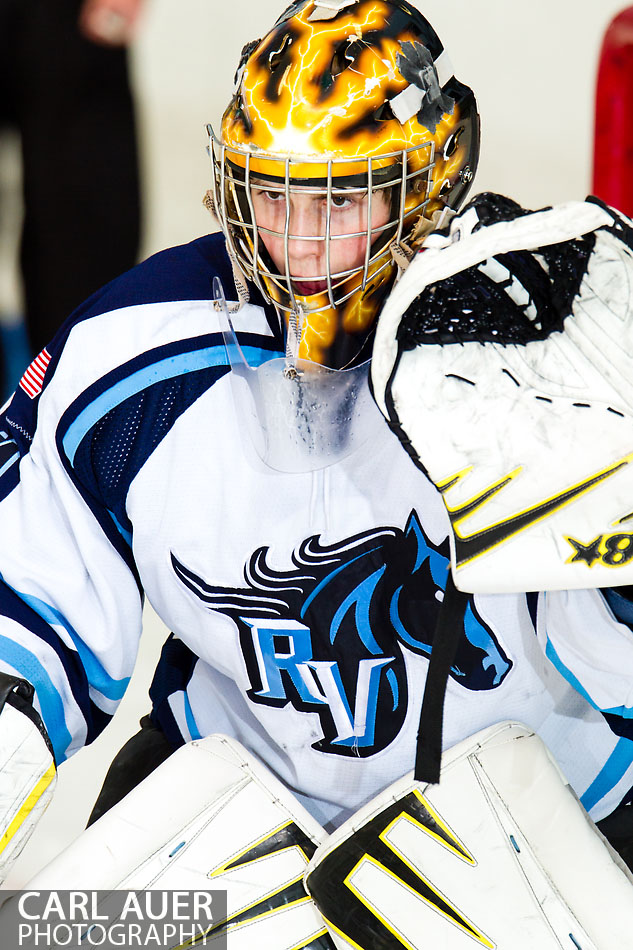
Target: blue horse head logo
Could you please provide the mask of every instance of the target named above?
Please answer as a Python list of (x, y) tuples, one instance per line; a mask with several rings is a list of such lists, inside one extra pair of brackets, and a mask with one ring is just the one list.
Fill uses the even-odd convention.
[[(308, 538), (293, 552), (288, 570), (271, 566), (269, 548), (257, 548), (244, 569), (245, 586), (237, 589), (213, 586), (187, 568), (172, 554), (172, 565), (178, 577), (207, 608), (230, 616), (238, 626), (242, 651), (250, 679), (249, 698), (256, 703), (281, 707), (291, 704), (296, 710), (319, 714), (324, 737), (313, 746), (328, 753), (369, 757), (387, 746), (401, 730), (410, 700), (405, 656), (409, 652), (429, 657), (448, 573), (448, 541), (436, 547), (428, 539), (414, 510), (404, 530), (394, 527), (378, 528), (326, 546), (317, 535)], [(463, 629), (451, 677), (467, 690), (490, 690), (500, 685), (512, 666), (489, 626), (481, 619), (471, 596), (463, 618)], [(421, 698), (422, 684), (415, 689)]]

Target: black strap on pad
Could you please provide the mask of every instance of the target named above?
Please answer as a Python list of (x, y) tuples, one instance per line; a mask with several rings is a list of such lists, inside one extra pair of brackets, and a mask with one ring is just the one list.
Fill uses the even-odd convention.
[(416, 781), (431, 784), (439, 784), (441, 763), (444, 700), (449, 673), (454, 661), (463, 626), (463, 620), (468, 601), (468, 594), (457, 590), (449, 570), (444, 599), (436, 625), (422, 704), (418, 734), (414, 777)]

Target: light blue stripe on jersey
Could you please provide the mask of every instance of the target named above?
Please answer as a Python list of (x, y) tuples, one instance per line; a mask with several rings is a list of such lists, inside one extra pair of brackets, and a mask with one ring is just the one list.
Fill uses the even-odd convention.
[(120, 523), (113, 513), (110, 510), (109, 513), (115, 525), (117, 530), (131, 548), (133, 539), (132, 537), (132, 533), (124, 528)]
[(550, 640), (548, 638), (546, 646), (546, 655), (556, 668), (567, 681), (571, 685), (590, 703), (592, 707), (602, 712), (617, 715), (627, 719), (633, 718), (633, 709), (624, 706), (608, 708), (604, 709), (598, 706), (577, 678), (562, 661)]
[(199, 739), (202, 737), (197, 727), (188, 696), (184, 690), (179, 690), (170, 694), (168, 698), (168, 703), (178, 728), (185, 741), (190, 741), (193, 739)]
[(613, 751), (602, 769), (580, 799), (584, 808), (589, 811), (619, 783), (633, 763), (633, 741), (622, 737), (617, 743)]
[[(605, 764), (592, 783), (579, 800), (588, 812), (595, 807), (621, 780), (633, 762), (633, 741), (624, 737), (620, 737), (613, 751)], [(633, 711), (624, 706), (601, 710), (571, 671), (562, 662), (549, 638), (546, 647), (546, 655), (568, 682), (596, 709), (603, 712), (619, 715), (625, 718), (633, 718)]]
[(184, 705), (185, 715), (189, 732), (192, 740), (201, 739), (202, 737), (198, 729), (186, 690), (184, 693)]
[(17, 451), (0, 469), (0, 478), (19, 458), (19, 454)]
[(37, 656), (17, 642), (4, 636), (0, 636), (3, 660), (35, 688), (43, 719), (53, 747), (57, 765), (66, 759), (65, 753), (72, 741), (65, 719), (63, 702), (48, 673)]
[[(78, 447), (87, 433), (100, 419), (127, 399), (141, 392), (153, 384), (191, 372), (202, 370), (215, 366), (227, 366), (226, 350), (222, 343), (211, 347), (166, 358), (135, 372), (103, 393), (85, 408), (69, 427), (63, 439), (63, 446), (67, 457), (72, 465)], [(256, 366), (270, 359), (279, 357), (279, 353), (250, 346), (243, 346), (242, 350), (249, 365)]]
[(127, 687), (130, 678), (126, 677), (119, 680), (112, 678), (73, 628), (58, 611), (37, 598), (15, 591), (18, 597), (40, 616), (47, 623), (61, 626), (67, 631), (74, 644), (90, 684), (111, 701), (117, 701), (121, 699)]

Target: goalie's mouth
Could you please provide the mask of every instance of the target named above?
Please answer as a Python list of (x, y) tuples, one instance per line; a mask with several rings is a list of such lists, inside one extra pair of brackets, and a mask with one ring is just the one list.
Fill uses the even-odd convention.
[(327, 289), (327, 280), (300, 281), (296, 280), (294, 283), (297, 290), (301, 296), (308, 296), (326, 291)]

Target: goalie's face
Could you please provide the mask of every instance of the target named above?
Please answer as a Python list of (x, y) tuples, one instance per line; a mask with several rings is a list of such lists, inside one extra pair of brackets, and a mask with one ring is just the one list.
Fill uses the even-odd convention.
[(338, 189), (330, 195), (324, 190), (319, 194), (309, 187), (294, 187), (287, 196), (282, 184), (274, 187), (270, 182), (254, 181), (252, 188), (254, 212), (259, 235), (279, 275), (289, 278), (296, 296), (305, 297), (328, 291), (328, 283), (335, 286), (364, 264), (367, 249), (368, 221), (372, 244), (389, 222), (390, 216), (389, 192), (375, 191), (370, 200), (367, 191)]
[[(296, 352), (289, 339), (289, 352), (298, 357), (338, 370), (367, 361), (371, 353), (371, 338), (376, 317), (391, 285), (395, 267), (389, 247), (397, 233), (403, 172), (399, 165), (351, 176), (330, 174), (326, 177), (291, 176), (297, 163), (257, 156), (257, 170), (251, 173), (251, 156), (246, 156), (244, 171), (227, 159), (216, 167), (215, 201), (227, 239), (240, 266), (293, 331), (291, 338), (299, 343)], [(285, 178), (273, 173), (280, 167), (288, 169)], [(307, 163), (299, 162), (301, 171), (310, 170)], [(328, 168), (327, 159), (320, 166)]]

